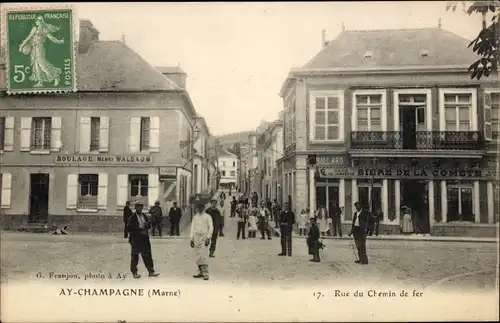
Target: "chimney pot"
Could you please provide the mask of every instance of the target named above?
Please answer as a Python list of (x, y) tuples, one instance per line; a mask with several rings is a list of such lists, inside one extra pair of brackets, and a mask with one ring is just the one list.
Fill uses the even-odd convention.
[(342, 22), (341, 27), (341, 31), (344, 32), (345, 32), (345, 26), (344, 22)]
[(438, 28), (441, 29), (442, 27), (442, 20), (440, 17), (438, 20)]
[(322, 47), (325, 47), (327, 45), (326, 36), (326, 31), (324, 28), (322, 31)]
[(87, 53), (90, 48), (93, 44), (99, 41), (99, 31), (95, 28), (90, 20), (82, 19), (80, 23), (79, 48), (78, 49), (80, 53)]

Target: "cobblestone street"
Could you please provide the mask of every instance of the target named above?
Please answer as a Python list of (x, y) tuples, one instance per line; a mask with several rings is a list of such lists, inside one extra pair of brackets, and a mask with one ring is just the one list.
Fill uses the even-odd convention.
[[(362, 280), (367, 283), (428, 287), (441, 280), (446, 281), (442, 286), (448, 289), (481, 289), (494, 290), (495, 284), (497, 257), (497, 246), (493, 243), (480, 243), (412, 241), (368, 241), (369, 266), (356, 265), (353, 246), (350, 240), (324, 240), (326, 247), (322, 253), (322, 263), (309, 263), (305, 239), (293, 238), (293, 257), (277, 257), (280, 250), (279, 238), (268, 240), (252, 239), (236, 240), (236, 218), (226, 218), (225, 237), (220, 237), (217, 245), (216, 258), (211, 258), (210, 271), (212, 280), (236, 284), (290, 284), (320, 285), (326, 282), (337, 283)], [(55, 236), (48, 234), (33, 234), (2, 232), (1, 237), (2, 250), (1, 257), (2, 281), (36, 279), (38, 271), (46, 275), (50, 272), (75, 274), (96, 273), (128, 273), (130, 247), (126, 240), (117, 235), (89, 235), (77, 234), (65, 236)], [(192, 281), (191, 276), (196, 269), (193, 250), (190, 248), (186, 230), (180, 238), (152, 238), (152, 247), (156, 270), (162, 274), (159, 279), (171, 281)], [(445, 278), (476, 272), (481, 273), (462, 279), (449, 280)], [(139, 270), (146, 272), (141, 261)]]

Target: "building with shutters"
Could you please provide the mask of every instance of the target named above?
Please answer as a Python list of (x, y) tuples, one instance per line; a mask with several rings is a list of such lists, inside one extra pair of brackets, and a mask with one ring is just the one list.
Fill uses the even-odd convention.
[[(441, 235), (496, 236), (498, 229), (499, 207), (498, 165), (499, 115), (500, 103), (497, 77), (493, 75), (477, 80), (469, 78), (468, 67), (477, 59), (468, 46), (470, 41), (440, 28), (393, 30), (343, 31), (332, 41), (322, 43), (323, 49), (303, 67), (292, 69), (281, 90), (284, 106), (284, 157), (279, 161), (285, 178), (292, 179), (283, 187), (289, 187), (296, 210), (333, 203), (346, 207), (342, 219), (346, 230), (351, 225), (354, 202), (360, 201), (364, 207), (381, 215), (380, 234), (398, 234), (402, 205), (408, 205), (413, 209), (420, 232)], [(317, 155), (317, 165), (309, 166), (307, 162), (308, 155)]]
[[(74, 230), (105, 231), (122, 230), (122, 210), (127, 200), (142, 200), (147, 208), (159, 200), (165, 212), (173, 201), (178, 201), (181, 206), (188, 206), (190, 197), (193, 193), (193, 127), (198, 123), (204, 141), (209, 134), (207, 126), (198, 117), (185, 87), (185, 73), (170, 71), (165, 76), (121, 41), (99, 41), (99, 33), (89, 20), (80, 20), (80, 40), (77, 44), (76, 71), (78, 92), (65, 94), (7, 95), (2, 90), (0, 99), (1, 141), (1, 223), (3, 228), (15, 228), (27, 222), (45, 222), (71, 225)], [(201, 171), (195, 184), (197, 189), (203, 189), (204, 175)], [(204, 149), (196, 149), (200, 154)]]
[(238, 157), (221, 146), (219, 146), (217, 151), (219, 172), (220, 172), (220, 187), (227, 189), (231, 188), (234, 192), (238, 182), (237, 172), (239, 167), (238, 162), (239, 162)]
[(276, 198), (279, 202), (282, 196), (281, 189), (281, 181), (278, 183), (277, 161), (283, 157), (283, 129), (281, 120), (276, 120), (269, 125), (259, 136), (257, 140), (257, 150), (262, 167), (260, 168), (261, 184), (258, 193), (261, 193), (264, 200), (271, 199), (272, 202)]

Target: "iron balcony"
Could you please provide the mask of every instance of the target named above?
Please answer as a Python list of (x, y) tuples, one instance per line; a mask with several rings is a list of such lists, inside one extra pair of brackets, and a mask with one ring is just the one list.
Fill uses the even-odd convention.
[(478, 131), (418, 131), (414, 133), (405, 133), (402, 131), (357, 131), (351, 133), (351, 149), (371, 149), (394, 150), (481, 150), (485, 148), (485, 142), (482, 133)]

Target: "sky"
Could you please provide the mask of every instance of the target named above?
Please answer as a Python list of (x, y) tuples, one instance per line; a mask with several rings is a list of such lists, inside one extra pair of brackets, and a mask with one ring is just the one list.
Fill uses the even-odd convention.
[(187, 89), (196, 109), (205, 119), (212, 134), (218, 135), (255, 129), (262, 120), (273, 121), (284, 106), (278, 93), (292, 67), (301, 67), (321, 50), (321, 30), (326, 30), (327, 41), (333, 39), (340, 33), (342, 22), (347, 30), (391, 29), (437, 27), (441, 17), (442, 28), (469, 39), (474, 39), (481, 26), (480, 15), (469, 16), (459, 8), (455, 13), (446, 10), (446, 2), (434, 1), (430, 2), (411, 1), (407, 2), (328, 2), (214, 3), (75, 3), (77, 17), (90, 19), (99, 31), (101, 40), (120, 40), (124, 35), (126, 44), (142, 56), (153, 66), (166, 66), (179, 65), (188, 74)]

